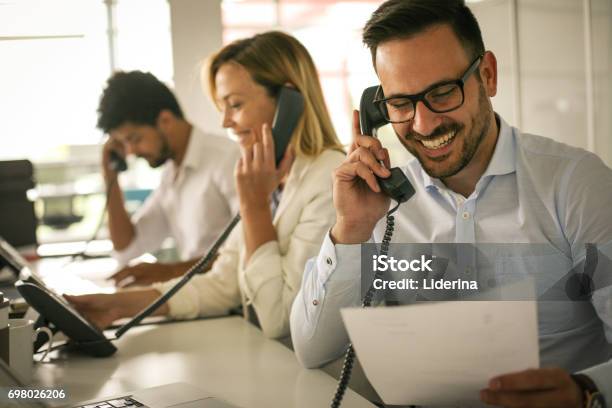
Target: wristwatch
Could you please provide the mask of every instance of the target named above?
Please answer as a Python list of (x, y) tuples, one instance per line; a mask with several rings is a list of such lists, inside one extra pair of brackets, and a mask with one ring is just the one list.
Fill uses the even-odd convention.
[(599, 390), (594, 382), (587, 376), (583, 374), (575, 374), (570, 376), (574, 380), (581, 390), (583, 394), (583, 408), (606, 408), (606, 403), (603, 394)]

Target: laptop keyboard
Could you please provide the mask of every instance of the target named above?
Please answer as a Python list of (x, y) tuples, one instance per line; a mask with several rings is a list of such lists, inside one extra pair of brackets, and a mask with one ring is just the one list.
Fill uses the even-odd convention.
[(76, 408), (112, 408), (137, 407), (148, 408), (148, 407), (136, 401), (130, 397), (126, 397), (124, 398), (120, 398), (102, 402), (75, 407)]

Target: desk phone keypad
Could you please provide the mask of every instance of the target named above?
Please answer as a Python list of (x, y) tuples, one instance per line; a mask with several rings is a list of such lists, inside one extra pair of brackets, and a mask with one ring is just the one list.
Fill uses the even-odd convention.
[(129, 397), (121, 398), (103, 402), (96, 403), (78, 407), (76, 408), (119, 408), (130, 407), (128, 408), (136, 407), (147, 408), (147, 407)]

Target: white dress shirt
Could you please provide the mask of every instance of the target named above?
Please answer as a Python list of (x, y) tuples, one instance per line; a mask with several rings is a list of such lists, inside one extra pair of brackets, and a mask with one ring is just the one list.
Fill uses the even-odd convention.
[(129, 246), (123, 250), (114, 252), (114, 257), (122, 264), (147, 252), (158, 250), (165, 239), (169, 237), (174, 238), (181, 260), (185, 261), (202, 256), (238, 210), (238, 201), (234, 183), (234, 167), (239, 157), (239, 150), (235, 142), (228, 138), (208, 135), (193, 127), (183, 162), (177, 167), (171, 159), (163, 167), (160, 184), (152, 193), (134, 215), (132, 221), (135, 227), (135, 236)]
[[(245, 310), (253, 309), (264, 334), (272, 339), (289, 335), (289, 315), (294, 298), (299, 289), (306, 260), (316, 255), (326, 232), (335, 221), (335, 212), (332, 202), (332, 185), (331, 172), (344, 160), (344, 154), (334, 150), (327, 150), (315, 158), (298, 156), (293, 163), (273, 218), (277, 239), (263, 244), (245, 261), (246, 249), (241, 222), (237, 225), (222, 248), (210, 271), (201, 275), (197, 275), (169, 300), (170, 315), (176, 318), (222, 315), (242, 304)], [(154, 284), (154, 288), (164, 293), (176, 283), (177, 279), (166, 282)]]
[[(594, 154), (541, 137), (523, 134), (500, 119), (500, 131), (495, 151), (487, 168), (469, 198), (462, 197), (427, 175), (416, 159), (402, 168), (417, 192), (409, 201), (401, 205), (396, 215), (393, 243), (534, 243), (547, 244), (557, 252), (565, 265), (558, 271), (542, 271), (537, 258), (528, 273), (536, 274), (536, 280), (548, 279), (553, 281), (585, 259), (585, 243), (595, 243), (602, 254), (612, 259), (612, 171)], [(328, 233), (317, 258), (310, 259), (306, 266), (301, 289), (293, 305), (291, 316), (291, 333), (298, 360), (307, 367), (316, 367), (338, 358), (346, 350), (349, 340), (339, 312), (340, 308), (361, 306), (360, 245), (333, 245)], [(538, 302), (541, 366), (561, 366), (573, 372), (583, 370), (594, 380), (608, 401), (612, 401), (612, 341), (612, 286), (608, 283), (594, 293), (591, 302)], [(374, 241), (381, 242), (385, 226), (384, 217), (374, 229)], [(612, 272), (609, 261), (605, 272), (604, 281), (610, 282)], [(505, 273), (515, 273), (510, 267)]]

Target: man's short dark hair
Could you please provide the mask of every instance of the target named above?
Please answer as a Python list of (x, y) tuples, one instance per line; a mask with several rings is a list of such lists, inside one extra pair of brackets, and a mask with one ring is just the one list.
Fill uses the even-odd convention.
[(470, 9), (466, 6), (464, 0), (389, 0), (378, 7), (364, 27), (363, 36), (363, 42), (370, 49), (374, 66), (377, 47), (382, 43), (389, 40), (408, 38), (438, 24), (448, 24), (456, 35), (464, 48), (469, 59), (475, 58), (479, 55), (483, 54), (485, 50), (480, 29), (477, 21)]
[(168, 87), (151, 74), (137, 71), (117, 72), (108, 79), (106, 87), (101, 97), (98, 109), (98, 118), (97, 127), (107, 133), (128, 122), (136, 124), (156, 126), (156, 120), (162, 110), (170, 110), (178, 119), (183, 119), (183, 113), (175, 97)]

